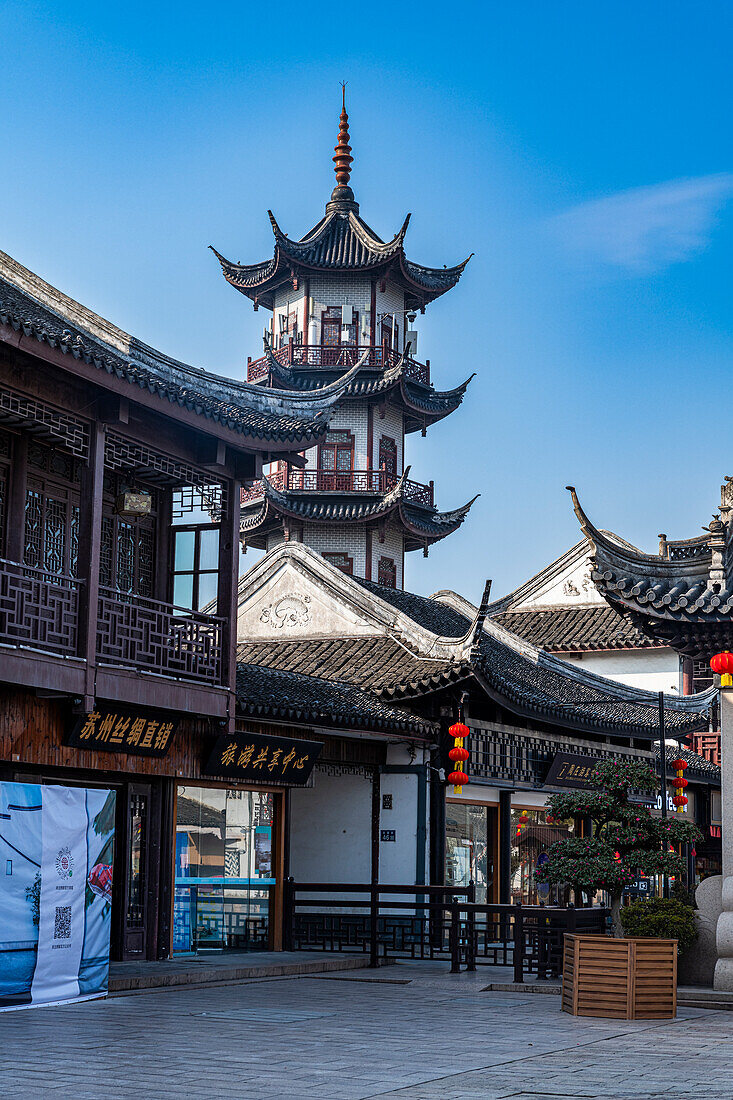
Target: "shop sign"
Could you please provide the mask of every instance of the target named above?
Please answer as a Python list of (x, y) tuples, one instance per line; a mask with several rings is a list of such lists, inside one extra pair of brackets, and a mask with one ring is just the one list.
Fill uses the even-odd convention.
[(140, 713), (123, 709), (98, 707), (78, 720), (68, 734), (65, 742), (68, 746), (99, 751), (115, 752), (138, 756), (161, 757), (165, 756), (177, 729), (179, 718), (164, 714)]
[(545, 779), (545, 785), (559, 786), (586, 789), (590, 788), (589, 779), (596, 766), (601, 762), (600, 758), (563, 752), (558, 752), (555, 756)]
[(323, 748), (323, 743), (250, 733), (238, 733), (233, 735), (224, 734), (218, 737), (202, 771), (202, 775), (221, 776), (243, 779), (283, 782), (289, 785), (304, 785), (309, 778), (315, 763)]

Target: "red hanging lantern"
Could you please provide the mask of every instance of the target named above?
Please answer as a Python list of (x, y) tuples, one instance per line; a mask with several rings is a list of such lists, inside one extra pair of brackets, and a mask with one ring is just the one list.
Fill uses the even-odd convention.
[(449, 782), (454, 784), (455, 790), (460, 790), (460, 787), (468, 782), (468, 775), (462, 771), (454, 771), (449, 774), (448, 779)]
[(686, 761), (682, 758), (678, 758), (672, 762), (672, 766), (675, 771), (683, 771), (687, 769), (688, 765)]
[[(450, 726), (448, 733), (454, 740), (455, 744), (448, 754), (450, 760), (463, 762), (469, 759), (469, 754), (463, 743), (470, 733), (469, 728), (462, 722), (457, 722)], [(468, 775), (459, 767), (448, 776), (449, 782), (454, 784), (454, 794), (460, 794), (462, 785), (468, 782)]]
[(721, 676), (720, 687), (729, 687), (733, 686), (733, 654), (728, 649), (713, 656), (710, 661), (710, 666), (713, 671)]
[(688, 798), (684, 795), (675, 795), (672, 799), (673, 803), (677, 809), (677, 812), (682, 812), (684, 806), (688, 804)]
[(680, 789), (684, 789), (688, 785), (688, 781), (681, 777), (677, 777), (672, 780), (673, 787)]

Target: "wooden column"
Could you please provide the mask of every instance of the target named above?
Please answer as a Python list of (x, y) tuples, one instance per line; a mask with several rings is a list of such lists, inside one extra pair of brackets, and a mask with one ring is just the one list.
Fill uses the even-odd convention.
[(24, 558), (25, 524), (25, 510), (27, 482), (28, 438), (24, 433), (14, 441), (10, 483), (8, 497), (5, 557), (11, 561), (22, 563)]
[(172, 602), (173, 595), (171, 580), (172, 570), (171, 553), (172, 531), (172, 490), (168, 488), (161, 490), (160, 506), (157, 517), (155, 535), (155, 577), (154, 598), (164, 603)]
[(512, 792), (508, 790), (500, 790), (499, 796), (499, 904), (508, 904), (510, 900), (511, 872), (512, 830), (511, 821), (511, 798)]
[(684, 696), (693, 694), (693, 661), (691, 657), (686, 656), (682, 658), (682, 693)]
[(240, 534), (241, 482), (237, 477), (225, 483), (227, 499), (220, 521), (219, 548), (219, 580), (217, 608), (218, 615), (225, 619), (222, 643), (222, 685), (229, 687), (230, 695), (228, 705), (228, 729), (231, 734), (235, 731), (236, 695), (236, 655)]
[(81, 581), (79, 595), (79, 653), (86, 661), (86, 674), (84, 708), (88, 711), (93, 709), (95, 693), (96, 647), (102, 519), (103, 484), (105, 445), (105, 426), (97, 421), (91, 428), (89, 463), (81, 469), (78, 574)]

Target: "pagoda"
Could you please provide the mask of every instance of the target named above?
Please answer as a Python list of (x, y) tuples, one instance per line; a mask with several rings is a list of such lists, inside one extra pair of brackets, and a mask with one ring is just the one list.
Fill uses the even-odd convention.
[(269, 211), (274, 238), (273, 258), (249, 265), (230, 262), (214, 249), (227, 281), (259, 307), (272, 311), (264, 336), (264, 356), (248, 363), (247, 380), (279, 391), (284, 400), (307, 393), (324, 397), (341, 389), (325, 438), (296, 459), (289, 455), (265, 467), (263, 477), (242, 489), (242, 545), (269, 550), (285, 541), (303, 542), (346, 573), (396, 588), (404, 587), (404, 552), (428, 547), (460, 528), (474, 500), (445, 513), (436, 509), (433, 483), (425, 485), (410, 479), (405, 460), (405, 435), (426, 429), (458, 408), (471, 378), (449, 391), (436, 390), (430, 380), (430, 362), (417, 361), (416, 313), (457, 284), (469, 258), (455, 267), (428, 268), (408, 260), (403, 246), (410, 215), (393, 238), (385, 243), (361, 217), (350, 182), (352, 158), (344, 94), (334, 161), (336, 184), (320, 221), (298, 241), (287, 237)]

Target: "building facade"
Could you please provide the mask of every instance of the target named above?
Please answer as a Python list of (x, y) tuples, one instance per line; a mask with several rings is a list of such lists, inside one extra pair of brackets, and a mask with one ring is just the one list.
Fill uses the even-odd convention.
[(425, 485), (410, 479), (405, 450), (406, 436), (426, 429), (459, 408), (470, 379), (445, 392), (432, 385), (430, 361), (419, 362), (416, 318), (430, 303), (456, 285), (468, 261), (451, 268), (429, 268), (408, 260), (403, 246), (410, 216), (392, 239), (384, 243), (363, 219), (349, 183), (352, 162), (347, 113), (343, 107), (334, 159), (336, 183), (322, 219), (298, 241), (287, 237), (270, 212), (275, 245), (273, 259), (250, 265), (232, 263), (216, 252), (228, 283), (272, 315), (264, 333), (265, 356), (248, 362), (248, 379), (284, 393), (327, 395), (346, 384), (325, 436), (305, 452), (304, 460), (285, 459), (267, 467), (265, 477), (247, 482), (242, 495), (242, 544), (269, 550), (285, 541), (300, 541), (315, 549), (340, 570), (399, 589), (404, 585), (404, 553), (428, 548), (460, 527), (474, 501), (447, 512), (437, 510), (433, 483)]
[[(241, 681), (235, 658), (241, 488), (271, 456), (304, 450), (324, 437), (337, 393), (283, 396), (190, 367), (148, 347), (72, 300), (4, 254), (0, 254), (0, 778), (7, 781), (104, 788), (114, 792), (117, 847), (103, 873), (112, 876), (113, 956), (124, 959), (165, 957), (215, 924), (210, 912), (228, 903), (239, 942), (277, 936), (266, 915), (279, 882), (271, 869), (284, 841), (286, 790), (305, 780), (314, 751), (301, 733), (281, 743), (275, 766), (231, 769), (223, 758), (240, 735), (257, 744), (258, 723), (239, 704)], [(232, 885), (249, 883), (251, 897), (234, 907), (221, 885), (230, 866)], [(5, 874), (20, 873), (24, 853), (13, 852), (0, 828)]]

